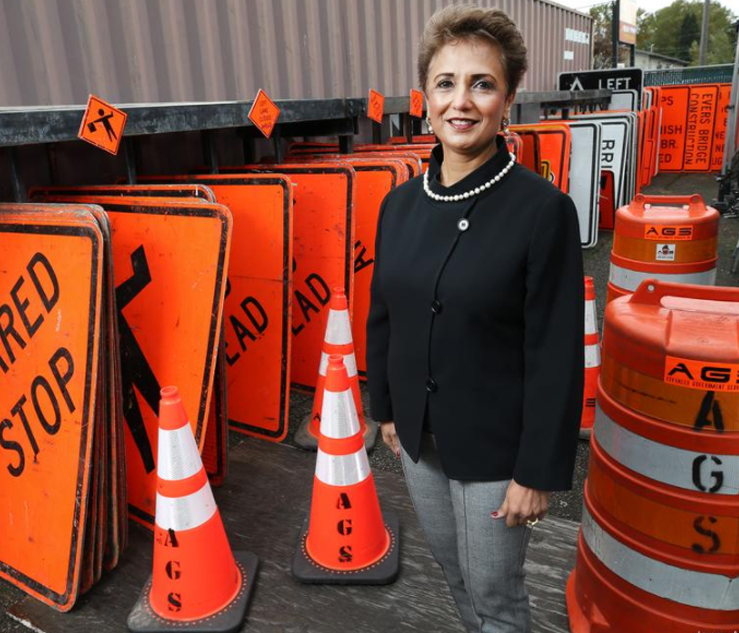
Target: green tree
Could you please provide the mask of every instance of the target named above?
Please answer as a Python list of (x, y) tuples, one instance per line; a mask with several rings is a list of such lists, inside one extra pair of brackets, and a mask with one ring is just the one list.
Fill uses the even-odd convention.
[[(638, 23), (637, 47), (640, 49), (686, 60), (694, 65), (698, 63), (698, 54), (703, 4), (702, 0), (675, 0), (672, 4), (651, 14), (643, 14)], [(718, 2), (712, 1), (710, 6), (709, 23), (709, 37), (706, 63), (710, 64), (731, 63), (734, 58), (734, 49), (736, 42), (735, 30), (732, 25), (737, 18), (729, 9)]]

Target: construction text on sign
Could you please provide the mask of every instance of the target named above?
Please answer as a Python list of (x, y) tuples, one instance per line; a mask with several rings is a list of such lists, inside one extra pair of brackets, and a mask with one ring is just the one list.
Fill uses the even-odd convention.
[(267, 95), (261, 88), (255, 99), (249, 112), (248, 117), (266, 138), (270, 137), (280, 114), (280, 110), (277, 106)]
[(90, 95), (85, 113), (78, 134), (79, 138), (114, 155), (118, 153), (123, 132), (127, 118), (127, 114), (95, 96)]

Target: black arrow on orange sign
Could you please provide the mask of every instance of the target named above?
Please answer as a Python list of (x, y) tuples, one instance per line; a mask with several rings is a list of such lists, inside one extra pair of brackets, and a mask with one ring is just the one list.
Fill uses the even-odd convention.
[(144, 248), (140, 246), (130, 255), (134, 274), (116, 288), (116, 293), (122, 372), (123, 406), (125, 419), (141, 457), (147, 474), (152, 472), (156, 466), (150, 441), (146, 431), (141, 410), (135, 393), (137, 389), (154, 413), (158, 413), (160, 386), (124, 315), (122, 310), (152, 281)]

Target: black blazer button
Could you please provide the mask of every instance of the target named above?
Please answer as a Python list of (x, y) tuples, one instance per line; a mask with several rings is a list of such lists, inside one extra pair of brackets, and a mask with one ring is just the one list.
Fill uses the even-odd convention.
[(438, 390), (438, 386), (436, 382), (433, 378), (428, 378), (426, 382), (426, 390), (430, 393), (434, 393)]
[(443, 307), (441, 302), (437, 300), (433, 300), (431, 304), (431, 309), (434, 314), (439, 314), (443, 311), (442, 310)]

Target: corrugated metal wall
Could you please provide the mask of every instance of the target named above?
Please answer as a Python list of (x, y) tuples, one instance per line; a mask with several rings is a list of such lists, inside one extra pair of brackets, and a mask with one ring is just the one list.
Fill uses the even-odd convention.
[[(85, 103), (90, 92), (115, 103), (251, 100), (261, 86), (272, 98), (360, 97), (372, 87), (389, 96), (405, 95), (416, 84), (415, 62), (417, 45), (424, 23), (433, 12), (455, 0), (0, 0), (0, 106), (67, 105)], [(476, 4), (503, 8), (520, 26), (530, 52), (530, 70), (521, 88), (532, 90), (553, 90), (557, 71), (589, 69), (591, 57), (591, 17), (542, 0), (481, 0)], [(584, 34), (568, 40), (565, 33)]]

